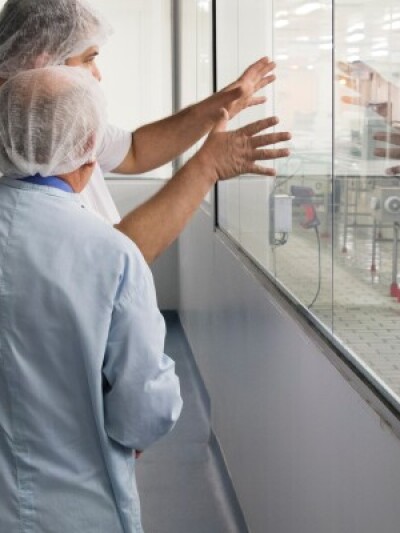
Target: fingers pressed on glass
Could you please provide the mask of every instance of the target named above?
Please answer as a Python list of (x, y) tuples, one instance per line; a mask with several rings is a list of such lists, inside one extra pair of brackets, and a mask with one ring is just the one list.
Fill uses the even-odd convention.
[(250, 124), (240, 129), (242, 132), (249, 136), (252, 136), (257, 134), (264, 130), (274, 126), (279, 123), (279, 119), (276, 117), (268, 117), (270, 118), (263, 119)]
[(253, 165), (249, 167), (249, 169), (248, 173), (261, 175), (273, 177), (276, 176), (276, 170), (272, 168), (264, 167), (263, 167), (259, 165)]
[(253, 155), (253, 160), (268, 160), (286, 157), (288, 157), (289, 153), (289, 149), (257, 149), (259, 150), (254, 150)]
[(262, 146), (273, 144), (290, 140), (291, 136), (289, 132), (278, 132), (276, 133), (266, 134), (252, 137), (251, 144), (253, 148), (258, 148)]
[(263, 78), (267, 76), (270, 72), (276, 68), (275, 62), (267, 62), (262, 60), (252, 65), (247, 69), (243, 73), (240, 77), (239, 80), (249, 79), (253, 78), (255, 80), (259, 78)]
[(248, 105), (249, 106), (253, 106), (262, 104), (266, 102), (267, 100), (267, 98), (265, 97), (256, 97), (252, 98)]
[(274, 68), (275, 65), (273, 61), (272, 61), (267, 57), (262, 57), (250, 66), (249, 68), (253, 67), (258, 70), (261, 71), (267, 68)]
[(267, 62), (269, 63), (262, 64), (262, 66), (260, 70), (261, 73), (265, 75), (266, 74), (269, 72), (270, 72), (276, 68), (276, 66), (275, 62), (271, 61)]
[(265, 77), (258, 83), (257, 88), (257, 90), (259, 90), (274, 82), (276, 80), (276, 76), (274, 75), (270, 75)]

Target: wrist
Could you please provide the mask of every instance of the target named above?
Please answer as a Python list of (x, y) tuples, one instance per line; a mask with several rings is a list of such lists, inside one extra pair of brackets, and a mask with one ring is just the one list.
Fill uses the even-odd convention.
[(210, 188), (215, 185), (219, 178), (217, 170), (215, 163), (213, 159), (206, 150), (202, 147), (191, 159), (189, 162), (193, 168), (197, 175), (201, 175), (203, 179), (207, 181)]
[(191, 106), (194, 119), (198, 122), (203, 122), (205, 131), (210, 131), (214, 126), (218, 118), (219, 114), (219, 109), (216, 110), (214, 105), (213, 100), (214, 95), (211, 96)]

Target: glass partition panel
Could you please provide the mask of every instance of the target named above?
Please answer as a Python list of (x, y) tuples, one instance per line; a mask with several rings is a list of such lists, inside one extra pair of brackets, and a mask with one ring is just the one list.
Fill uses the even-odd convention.
[(400, 408), (400, 294), (398, 268), (398, 244), (400, 229), (400, 5), (397, 0), (322, 0), (314, 2), (303, 0), (217, 0), (217, 72), (219, 87), (231, 81), (251, 62), (262, 55), (271, 55), (277, 63), (276, 78), (269, 104), (246, 112), (231, 127), (274, 113), (282, 120), (277, 129), (292, 131), (291, 156), (275, 162), (277, 173), (275, 181), (248, 175), (219, 186), (219, 224), (293, 300), (396, 407)]
[(279, 161), (274, 195), (276, 207), (275, 214), (279, 214), (281, 194), (290, 196), (292, 209), (291, 226), (287, 232), (279, 232), (280, 228), (275, 226), (272, 244), (275, 256), (276, 277), (282, 285), (330, 330), (332, 329), (332, 120), (333, 109), (332, 92), (332, 54), (333, 46), (331, 2), (306, 2), (299, 0), (275, 0), (273, 21), (274, 43), (274, 58), (277, 63), (277, 80), (275, 88), (275, 111), (284, 126), (292, 132), (291, 155), (288, 159)]
[(270, 166), (276, 166), (277, 176), (276, 180), (255, 176), (241, 176), (237, 181), (219, 185), (219, 222), (221, 227), (237, 241), (244, 250), (297, 300), (307, 307), (331, 330), (332, 324), (332, 207), (332, 9), (330, 3), (304, 8), (300, 0), (268, 0), (234, 1), (217, 1), (217, 78), (219, 87), (224, 86), (254, 61), (265, 55), (273, 57), (278, 65), (277, 71), (278, 81), (266, 90), (270, 101), (265, 105), (251, 108), (240, 115), (232, 127), (274, 114), (280, 117), (279, 130), (290, 130), (293, 134), (291, 158), (266, 163)]
[[(398, 262), (397, 253), (398, 227), (400, 220), (400, 171), (398, 158), (400, 154), (400, 3), (390, 0), (335, 0), (336, 103), (335, 126), (335, 168), (336, 196), (334, 258), (334, 332), (356, 363), (370, 374), (380, 387), (399, 401), (400, 385), (400, 309), (397, 267)], [(394, 144), (385, 142), (390, 136)]]
[[(216, 3), (217, 13), (217, 87), (222, 88), (239, 77), (248, 66), (262, 57), (272, 53), (272, 36), (267, 23), (271, 19), (272, 5), (264, 0), (249, 0), (245, 2), (238, 0), (221, 0)], [(219, 222), (226, 232), (236, 240), (257, 263), (269, 269), (272, 265), (272, 255), (269, 243), (269, 198), (274, 186), (274, 179), (255, 175), (244, 175), (237, 179), (222, 183), (218, 185), (219, 208)], [(230, 128), (235, 129), (251, 122), (273, 114), (272, 99), (272, 90), (270, 86), (266, 91), (270, 98), (266, 105), (249, 108), (231, 121)]]

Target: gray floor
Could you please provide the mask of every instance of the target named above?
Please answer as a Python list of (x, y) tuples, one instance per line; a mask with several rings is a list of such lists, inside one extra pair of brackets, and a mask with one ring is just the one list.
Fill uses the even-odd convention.
[(143, 526), (146, 533), (247, 533), (225, 472), (223, 471), (216, 446), (210, 444), (211, 431), (206, 404), (190, 350), (176, 313), (167, 312), (165, 316), (167, 324), (166, 352), (176, 361), (177, 372), (181, 381), (181, 388), (184, 406), (181, 416), (173, 432), (147, 451), (137, 463), (137, 477), (142, 509)]

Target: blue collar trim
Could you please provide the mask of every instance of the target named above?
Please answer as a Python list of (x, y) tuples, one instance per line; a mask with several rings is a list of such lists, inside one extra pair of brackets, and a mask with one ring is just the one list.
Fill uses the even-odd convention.
[(61, 179), (55, 176), (43, 177), (39, 174), (22, 178), (20, 181), (51, 187), (57, 188), (67, 192), (74, 192), (71, 186), (67, 183)]

